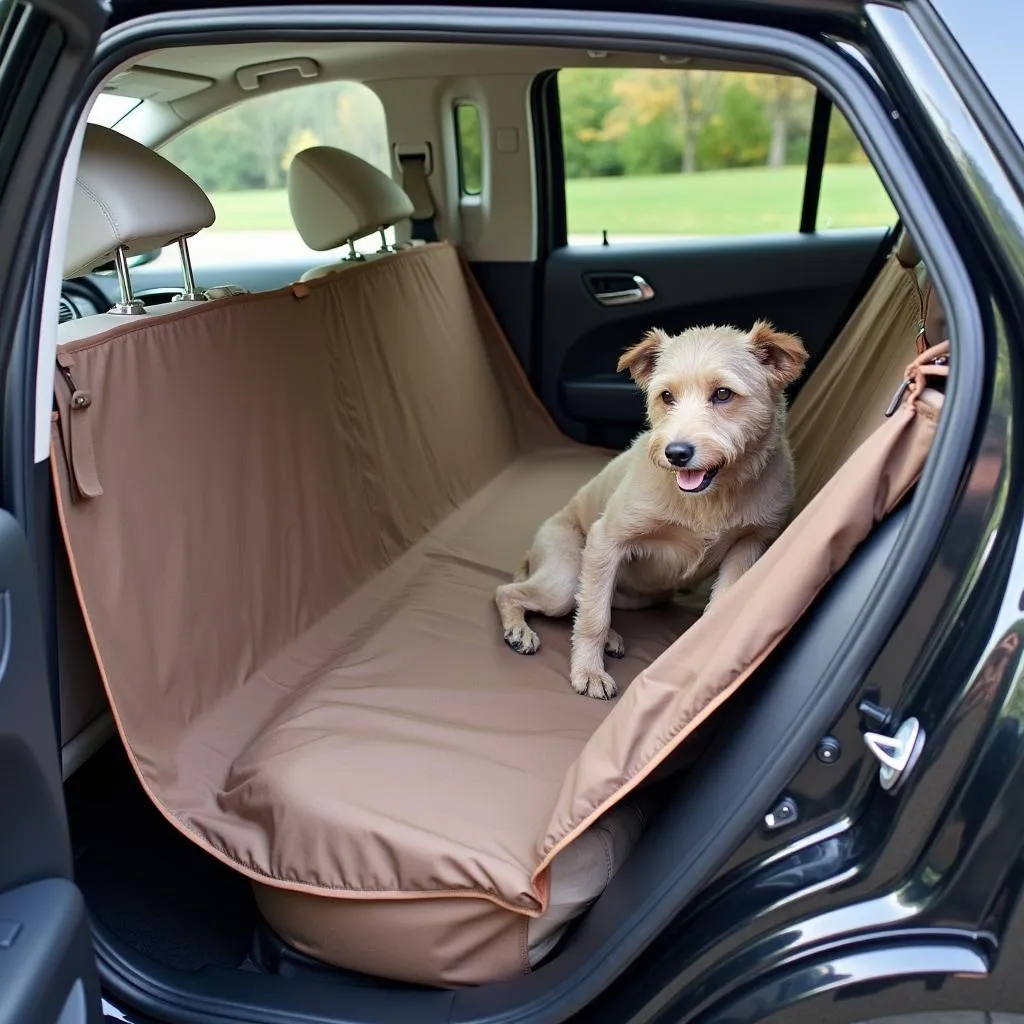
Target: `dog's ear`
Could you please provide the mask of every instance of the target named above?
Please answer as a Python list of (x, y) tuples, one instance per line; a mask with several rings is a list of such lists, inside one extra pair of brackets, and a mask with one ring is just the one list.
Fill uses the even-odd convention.
[(617, 372), (628, 370), (634, 381), (641, 387), (645, 387), (653, 372), (661, 349), (669, 339), (667, 334), (660, 328), (652, 328), (643, 337), (641, 341), (623, 353), (617, 365)]
[(802, 372), (808, 359), (808, 354), (800, 338), (792, 334), (776, 331), (770, 322), (759, 320), (754, 324), (749, 336), (751, 347), (758, 358), (766, 367), (769, 375), (775, 385), (782, 388), (796, 380)]

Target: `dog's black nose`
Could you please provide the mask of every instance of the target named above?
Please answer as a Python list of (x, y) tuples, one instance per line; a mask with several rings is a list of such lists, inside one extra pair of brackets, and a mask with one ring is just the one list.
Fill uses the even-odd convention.
[(670, 464), (677, 467), (685, 467), (692, 459), (694, 455), (694, 448), (692, 444), (681, 442), (672, 442), (665, 447), (665, 455)]

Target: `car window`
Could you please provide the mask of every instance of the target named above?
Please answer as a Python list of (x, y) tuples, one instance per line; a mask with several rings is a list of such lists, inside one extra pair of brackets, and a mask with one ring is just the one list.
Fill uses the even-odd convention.
[[(813, 85), (793, 76), (703, 70), (568, 68), (557, 73), (565, 175), (567, 232), (570, 243), (597, 243), (606, 231), (609, 243), (675, 237), (797, 232), (800, 225), (815, 96)], [(882, 185), (844, 118), (832, 110), (817, 229), (891, 225), (897, 218)]]
[[(312, 255), (294, 228), (286, 193), (287, 169), (295, 153), (314, 145), (336, 146), (360, 156), (389, 175), (391, 171), (390, 149), (383, 106), (375, 93), (360, 82), (335, 82), (298, 87), (248, 100), (197, 123), (162, 147), (160, 153), (187, 173), (208, 192), (216, 213), (216, 223), (189, 242), (196, 262), (282, 260)], [(371, 252), (380, 247), (379, 235), (358, 242), (356, 248)], [(388, 240), (394, 242), (394, 228), (388, 230)]]
[(143, 101), (138, 98), (107, 93), (100, 93), (96, 97), (87, 117), (88, 123), (95, 123), (105, 127), (112, 127)]
[(844, 117), (833, 108), (830, 121), (816, 222), (817, 229), (871, 227), (896, 223), (897, 214), (882, 183), (870, 163), (867, 156)]
[(483, 169), (482, 156), (483, 148), (482, 127), (479, 109), (475, 104), (461, 101), (454, 107), (459, 188), (462, 196), (480, 196), (482, 189)]

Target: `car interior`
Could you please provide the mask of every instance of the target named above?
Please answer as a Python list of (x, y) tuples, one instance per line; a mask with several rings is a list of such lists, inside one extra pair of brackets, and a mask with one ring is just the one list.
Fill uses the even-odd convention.
[[(108, 79), (84, 130), (67, 235), (51, 430), (55, 536), (54, 609), (63, 767), (78, 882), (89, 906), (105, 978), (144, 978), (150, 992), (187, 993), (193, 1007), (245, 1006), (250, 1019), (389, 1020), (564, 1019), (683, 914), (695, 914), (742, 869), (743, 844), (783, 842), (760, 824), (769, 808), (752, 780), (779, 754), (780, 728), (810, 706), (896, 547), (937, 426), (950, 355), (944, 311), (914, 241), (898, 221), (831, 229), (821, 218), (829, 186), (828, 131), (843, 115), (824, 92), (813, 93), (797, 189), (764, 200), (791, 212), (791, 229), (645, 238), (612, 229), (574, 232), (565, 179), (566, 74), (605, 69), (787, 77), (771, 64), (511, 45), (323, 41), (202, 45), (147, 52)], [(494, 586), (512, 577), (536, 527), (644, 427), (643, 396), (615, 363), (649, 329), (762, 320), (802, 337), (811, 359), (788, 398), (798, 493), (790, 526), (714, 611), (703, 615), (704, 591), (651, 610), (614, 612), (627, 654), (608, 665), (622, 695), (614, 703), (580, 698), (567, 685), (570, 622), (543, 621), (541, 651), (521, 659), (504, 646), (493, 607)], [(296, 132), (279, 178), (282, 226), (271, 236), (217, 233), (224, 195), (191, 173), (187, 136), (230, 111), (255, 134), (263, 129), (258, 104), (343, 82), (379, 102), (376, 147), (332, 144), (329, 132)]]

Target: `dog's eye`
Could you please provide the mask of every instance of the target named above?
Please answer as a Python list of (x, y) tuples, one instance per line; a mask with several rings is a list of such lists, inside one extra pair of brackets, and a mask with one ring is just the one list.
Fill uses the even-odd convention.
[(670, 391), (666, 390), (661, 393), (661, 399), (666, 405), (670, 405), (674, 404), (674, 396)]
[(719, 404), (727, 402), (733, 397), (733, 392), (729, 388), (721, 387), (712, 392), (712, 402)]

